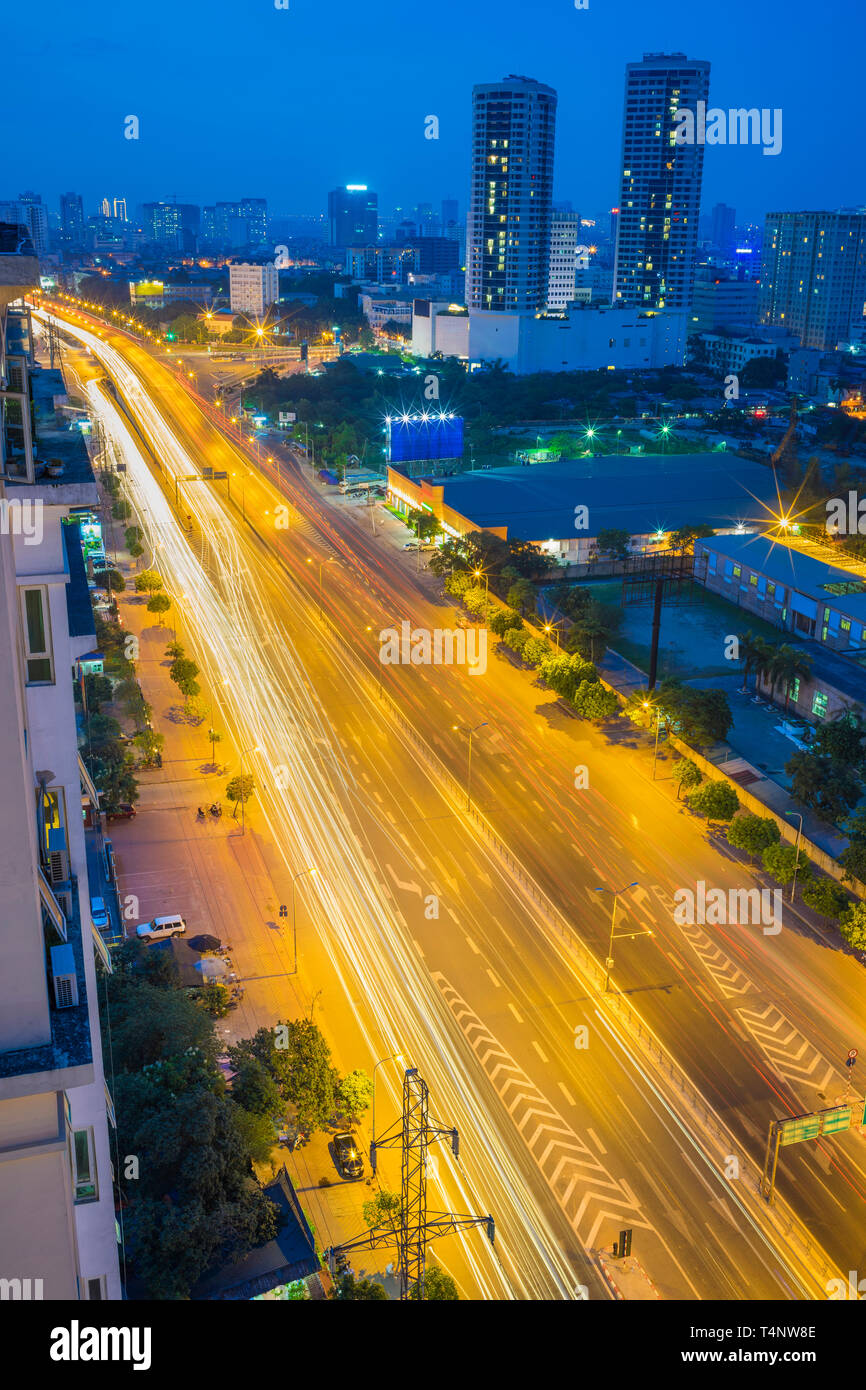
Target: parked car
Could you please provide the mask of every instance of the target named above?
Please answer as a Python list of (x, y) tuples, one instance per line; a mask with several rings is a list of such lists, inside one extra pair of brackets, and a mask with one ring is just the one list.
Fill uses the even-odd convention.
[(417, 549), (419, 545), (417, 538), (403, 543), (402, 549), (405, 551)]
[(139, 940), (146, 942), (166, 940), (177, 935), (183, 935), (186, 931), (186, 922), (179, 913), (154, 918), (151, 922), (139, 925), (136, 929), (136, 935)]
[(99, 931), (108, 931), (111, 926), (110, 917), (104, 900), (100, 897), (91, 897), (90, 904), (91, 916), (93, 924)]
[(344, 1177), (353, 1179), (362, 1177), (364, 1172), (363, 1163), (357, 1141), (354, 1135), (348, 1132), (335, 1135), (334, 1140), (334, 1146), (338, 1170)]
[(120, 803), (106, 810), (106, 819), (110, 821), (116, 819), (131, 819), (135, 817), (137, 813), (135, 807), (129, 803)]

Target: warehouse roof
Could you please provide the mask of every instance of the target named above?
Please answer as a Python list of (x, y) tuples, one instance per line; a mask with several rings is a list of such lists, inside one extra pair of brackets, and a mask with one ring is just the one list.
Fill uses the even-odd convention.
[(852, 572), (821, 561), (770, 538), (761, 536), (725, 536), (708, 538), (699, 545), (727, 557), (781, 585), (794, 589), (806, 596), (866, 623), (866, 581)]
[(507, 528), (507, 538), (537, 542), (575, 537), (575, 507), (587, 506), (589, 526), (580, 530), (581, 536), (595, 536), (604, 528), (624, 529), (631, 535), (650, 534), (696, 523), (718, 529), (767, 520), (777, 496), (773, 473), (766, 467), (720, 451), (701, 454), (609, 456), (474, 471), (449, 477), (425, 480), (430, 488), (443, 490), (443, 503), (480, 528)]

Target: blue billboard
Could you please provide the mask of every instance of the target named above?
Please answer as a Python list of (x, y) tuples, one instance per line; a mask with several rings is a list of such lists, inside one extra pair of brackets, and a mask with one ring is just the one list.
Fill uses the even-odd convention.
[(403, 413), (386, 417), (387, 458), (390, 463), (417, 462), (462, 458), (464, 450), (463, 432), (464, 420), (450, 412), (425, 412), (411, 414)]

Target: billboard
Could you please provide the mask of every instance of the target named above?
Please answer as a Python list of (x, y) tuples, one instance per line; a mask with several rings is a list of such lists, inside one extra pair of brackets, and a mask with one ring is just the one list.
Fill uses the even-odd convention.
[(389, 463), (416, 462), (462, 458), (464, 450), (463, 431), (464, 419), (451, 413), (426, 411), (420, 413), (386, 416), (387, 458)]

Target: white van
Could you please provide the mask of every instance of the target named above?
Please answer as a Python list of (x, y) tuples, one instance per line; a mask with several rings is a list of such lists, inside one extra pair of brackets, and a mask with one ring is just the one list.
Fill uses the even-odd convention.
[(174, 914), (154, 918), (151, 922), (140, 925), (136, 928), (137, 939), (150, 942), (168, 939), (177, 935), (183, 935), (186, 931), (186, 922), (180, 914)]

